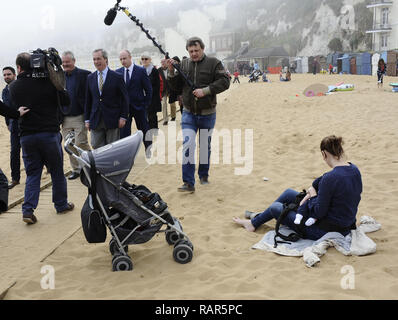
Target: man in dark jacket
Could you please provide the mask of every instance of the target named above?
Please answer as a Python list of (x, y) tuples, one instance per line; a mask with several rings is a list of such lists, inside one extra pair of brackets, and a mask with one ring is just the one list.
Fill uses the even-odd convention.
[(12, 104), (16, 106), (27, 106), (30, 110), (26, 115), (19, 120), (20, 134), (21, 136), (20, 141), (23, 153), (23, 158), (27, 177), (25, 190), (24, 201), (22, 207), (23, 221), (29, 224), (33, 224), (37, 222), (34, 212), (38, 204), (40, 192), (40, 183), (43, 166), (46, 165), (51, 174), (53, 198), (53, 202), (57, 213), (62, 214), (74, 209), (74, 204), (67, 201), (67, 186), (63, 168), (63, 153), (61, 144), (62, 138), (60, 131), (59, 121), (60, 117), (60, 108), (58, 104), (58, 100), (64, 105), (69, 105), (70, 101), (69, 97), (66, 92), (58, 92), (57, 90), (48, 78), (33, 78), (30, 66), (30, 53), (22, 53), (17, 56), (16, 62), (18, 74), (17, 80), (12, 83), (10, 87), (10, 93)]
[(189, 78), (195, 86), (195, 90), (192, 89), (179, 73), (175, 73), (173, 65), (176, 62), (170, 58), (167, 62), (169, 70), (168, 77), (170, 87), (176, 91), (182, 90), (183, 107), (184, 106), (181, 123), (184, 139), (182, 172), (183, 182), (183, 186), (178, 189), (179, 192), (195, 192), (195, 154), (194, 156), (196, 135), (199, 129), (199, 164), (198, 173), (201, 184), (208, 184), (209, 169), (210, 165), (211, 141), (211, 134), (216, 122), (216, 95), (228, 89), (230, 85), (230, 80), (221, 62), (216, 58), (206, 56), (204, 52), (205, 47), (203, 42), (199, 37), (194, 37), (187, 40), (186, 48), (190, 57), (189, 59), (183, 59), (181, 63), (181, 69)]
[[(20, 151), (21, 151), (18, 120), (14, 119), (6, 118), (6, 123), (10, 132), (10, 144), (11, 148), (10, 153), (11, 180), (12, 181), (8, 184), (8, 188), (11, 189), (20, 183), (20, 157), (21, 159)], [(4, 67), (3, 70), (3, 77), (7, 85), (2, 92), (2, 96), (3, 102), (7, 105), (12, 107), (9, 95), (9, 86), (16, 78), (16, 73), (14, 68), (10, 67)]]
[[(91, 150), (88, 141), (87, 128), (85, 127), (84, 116), (84, 107), (86, 94), (87, 78), (91, 72), (87, 70), (81, 69), (76, 67), (74, 54), (70, 51), (65, 51), (62, 56), (62, 63), (65, 74), (66, 82), (66, 86), (71, 102), (70, 106), (64, 106), (63, 109), (62, 134), (64, 138), (71, 132), (75, 132), (75, 144), (80, 148), (84, 150)], [(77, 179), (80, 175), (80, 171), (81, 169), (79, 163), (70, 155), (70, 162), (73, 172), (68, 178), (70, 180)]]

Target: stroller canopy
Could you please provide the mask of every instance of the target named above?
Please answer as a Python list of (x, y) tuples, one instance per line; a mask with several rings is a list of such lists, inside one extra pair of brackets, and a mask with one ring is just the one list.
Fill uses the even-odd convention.
[[(96, 169), (103, 175), (116, 184), (122, 184), (126, 179), (130, 172), (141, 145), (143, 139), (143, 135), (142, 131), (139, 131), (131, 136), (122, 139), (97, 149), (91, 151), (93, 155)], [(81, 156), (87, 163), (91, 163), (88, 155), (88, 151), (84, 151)]]

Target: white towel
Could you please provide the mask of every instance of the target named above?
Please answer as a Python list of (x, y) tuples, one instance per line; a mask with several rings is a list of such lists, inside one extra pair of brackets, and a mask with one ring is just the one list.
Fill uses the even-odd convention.
[[(335, 232), (330, 232), (326, 234), (320, 239), (316, 241), (305, 239), (300, 239), (299, 241), (286, 244), (284, 243), (279, 243), (276, 249), (274, 246), (274, 240), (275, 230), (267, 232), (261, 240), (252, 247), (254, 249), (258, 249), (268, 251), (287, 256), (302, 256), (306, 266), (311, 267), (320, 261), (320, 257), (325, 254), (328, 248), (332, 246), (345, 255), (356, 255), (358, 256), (370, 254), (376, 252), (376, 243), (368, 237), (365, 233), (373, 232), (380, 229), (382, 226), (371, 217), (367, 216), (362, 216), (360, 219), (360, 224), (356, 230), (351, 230), (351, 233), (344, 237), (342, 234)], [(292, 231), (287, 226), (281, 226), (280, 232), (288, 234)]]

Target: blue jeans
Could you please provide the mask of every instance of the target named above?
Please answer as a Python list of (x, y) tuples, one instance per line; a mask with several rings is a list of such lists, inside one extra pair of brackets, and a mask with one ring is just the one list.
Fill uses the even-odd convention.
[(208, 115), (195, 115), (184, 109), (182, 115), (181, 123), (184, 142), (183, 143), (183, 155), (182, 174), (183, 182), (187, 183), (193, 186), (195, 185), (195, 163), (196, 135), (199, 130), (199, 161), (198, 174), (200, 178), (209, 176), (211, 148), (211, 135), (216, 123), (216, 113)]
[[(264, 212), (258, 215), (251, 220), (252, 225), (257, 229), (261, 225), (273, 219), (278, 219), (283, 210), (283, 203), (290, 203), (295, 201), (296, 195), (299, 193), (296, 191), (291, 189), (287, 189), (280, 195), (276, 201), (271, 204)], [(315, 225), (309, 227), (305, 226), (304, 231), (304, 235), (306, 239), (317, 240), (327, 233), (327, 232), (321, 229)], [(290, 211), (281, 223), (287, 226), (294, 231), (298, 232), (298, 225), (294, 224), (294, 222), (296, 215), (296, 211)]]
[(39, 200), (41, 176), (44, 164), (46, 165), (51, 174), (52, 186), (52, 198), (55, 208), (58, 212), (67, 209), (68, 205), (67, 198), (67, 185), (63, 169), (63, 153), (61, 145), (62, 135), (58, 132), (42, 132), (21, 137), (20, 139), (23, 153), (23, 159), (27, 176), (26, 180), (25, 195), (24, 202), (22, 206), (22, 211), (24, 215), (32, 215), (37, 206)]
[(20, 181), (20, 159), (21, 149), (19, 133), (19, 127), (18, 120), (16, 119), (10, 119), (10, 146), (11, 144), (10, 158), (11, 176), (13, 181)]

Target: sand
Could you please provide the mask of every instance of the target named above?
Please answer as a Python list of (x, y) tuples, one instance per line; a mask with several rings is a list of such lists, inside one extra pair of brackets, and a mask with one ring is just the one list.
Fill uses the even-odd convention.
[[(291, 83), (279, 83), (277, 76), (271, 75), (272, 83), (247, 83), (248, 78), (241, 77), (241, 84), (231, 84), (231, 89), (219, 97), (216, 129), (228, 129), (253, 130), (254, 156), (252, 172), (246, 175), (235, 175), (235, 170), (243, 164), (217, 164), (211, 166), (209, 186), (197, 184), (195, 194), (179, 194), (176, 189), (181, 183), (181, 166), (177, 164), (156, 164), (146, 167), (142, 153), (128, 180), (136, 184), (142, 184), (159, 193), (168, 204), (172, 214), (180, 219), (184, 229), (194, 244), (194, 257), (191, 263), (182, 266), (173, 260), (172, 251), (161, 233), (145, 244), (128, 247), (135, 267), (132, 272), (111, 272), (111, 259), (107, 244), (88, 245), (79, 226), (80, 207), (63, 219), (74, 220), (76, 232), (57, 247), (55, 251), (42, 261), (32, 253), (26, 252), (24, 258), (26, 264), (23, 272), (15, 272), (15, 283), (4, 299), (265, 299), (395, 299), (398, 295), (398, 236), (396, 229), (398, 222), (398, 139), (397, 124), (398, 118), (397, 97), (387, 84), (394, 78), (385, 78), (385, 89), (377, 89), (376, 78), (367, 76), (313, 75), (294, 75)], [(259, 211), (264, 209), (286, 188), (302, 189), (308, 187), (316, 177), (329, 170), (321, 156), (319, 145), (322, 138), (331, 134), (344, 136), (347, 159), (355, 164), (361, 169), (364, 188), (358, 214), (372, 216), (382, 225), (382, 229), (369, 235), (377, 243), (377, 253), (367, 256), (344, 256), (331, 247), (316, 267), (308, 269), (301, 258), (279, 256), (275, 254), (251, 249), (275, 224), (271, 222), (251, 234), (232, 222), (232, 216), (242, 216), (245, 210)], [(356, 85), (354, 91), (337, 93), (323, 97), (308, 98), (302, 95), (304, 89), (311, 84), (333, 85), (342, 81)], [(42, 290), (40, 268), (49, 264), (55, 269), (55, 290)], [(0, 155), (3, 171), (9, 172), (8, 158), (9, 138), (2, 122), (0, 137), (3, 151)], [(355, 269), (355, 289), (345, 289), (340, 285), (344, 275), (341, 271), (347, 264)], [(2, 251), (12, 253), (13, 245), (18, 246), (38, 232), (37, 225), (23, 230), (25, 239), (16, 240)], [(68, 227), (63, 223), (54, 224), (45, 230), (48, 241)], [(81, 192), (73, 192), (71, 200), (80, 203), (86, 192), (86, 188), (73, 185)], [(19, 215), (14, 214), (15, 224), (22, 224)], [(0, 224), (0, 232), (4, 236), (13, 230), (4, 230)], [(2, 264), (2, 270), (12, 267)]]

